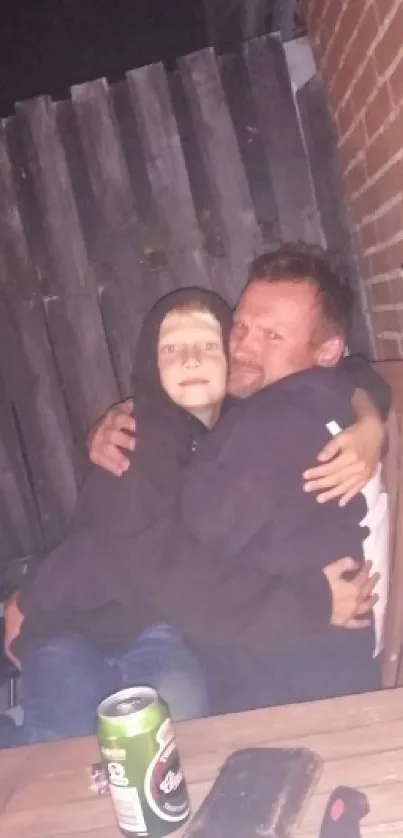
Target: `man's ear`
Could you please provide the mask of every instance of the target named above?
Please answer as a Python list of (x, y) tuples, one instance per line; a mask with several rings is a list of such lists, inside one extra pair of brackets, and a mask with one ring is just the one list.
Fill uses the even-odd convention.
[(324, 341), (318, 349), (317, 358), (318, 366), (329, 367), (335, 366), (339, 362), (344, 350), (345, 342), (342, 336), (336, 335)]

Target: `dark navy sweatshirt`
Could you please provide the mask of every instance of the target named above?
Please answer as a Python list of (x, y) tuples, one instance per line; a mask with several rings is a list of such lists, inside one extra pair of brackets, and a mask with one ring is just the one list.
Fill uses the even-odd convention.
[[(272, 574), (311, 572), (325, 567), (330, 561), (347, 555), (363, 561), (362, 541), (368, 533), (360, 524), (366, 513), (366, 504), (361, 494), (342, 509), (336, 501), (318, 505), (314, 495), (303, 492), (302, 473), (314, 462), (319, 450), (331, 437), (326, 424), (335, 420), (341, 428), (354, 422), (351, 401), (353, 385), (342, 369), (317, 367), (288, 377), (260, 391), (230, 410), (203, 441), (184, 477), (181, 506), (183, 519), (202, 545), (215, 548), (223, 564), (248, 567), (251, 573), (262, 568)], [(279, 653), (270, 649), (256, 654), (244, 653), (235, 638), (232, 648), (222, 652), (207, 643), (199, 649), (219, 696), (218, 710), (230, 711), (248, 707), (305, 700), (375, 687), (378, 668), (372, 657), (374, 638), (372, 628), (355, 632), (325, 626), (316, 640), (296, 642), (293, 649)]]

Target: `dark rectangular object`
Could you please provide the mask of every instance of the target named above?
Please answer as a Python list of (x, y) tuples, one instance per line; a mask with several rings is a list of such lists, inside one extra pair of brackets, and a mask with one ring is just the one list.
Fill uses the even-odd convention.
[(321, 772), (322, 763), (319, 757), (307, 748), (288, 749), (276, 748), (252, 748), (234, 752), (223, 765), (213, 786), (185, 833), (185, 838), (267, 838), (287, 838)]

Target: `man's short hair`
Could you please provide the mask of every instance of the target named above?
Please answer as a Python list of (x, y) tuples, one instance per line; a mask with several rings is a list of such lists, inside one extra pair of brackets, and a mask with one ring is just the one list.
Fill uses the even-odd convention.
[(316, 288), (318, 301), (328, 328), (345, 336), (349, 327), (354, 295), (348, 281), (341, 273), (332, 266), (329, 254), (322, 247), (301, 243), (289, 243), (283, 245), (274, 252), (263, 254), (254, 260), (251, 266), (247, 284), (260, 279), (269, 282), (274, 282), (284, 280), (295, 282), (309, 281)]

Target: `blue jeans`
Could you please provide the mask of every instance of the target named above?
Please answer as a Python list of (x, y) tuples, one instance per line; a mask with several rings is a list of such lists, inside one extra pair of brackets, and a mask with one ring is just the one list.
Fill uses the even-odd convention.
[(107, 695), (126, 686), (145, 685), (154, 687), (167, 702), (174, 720), (199, 717), (209, 714), (208, 701), (203, 676), (195, 658), (187, 648), (181, 637), (165, 624), (158, 624), (143, 632), (128, 650), (108, 655), (103, 653), (81, 635), (73, 633), (56, 637), (37, 648), (30, 650), (24, 657), (22, 671), (24, 706), (24, 726), (16, 730), (11, 742), (9, 734), (2, 739), (0, 732), (0, 747), (94, 734), (98, 703)]

